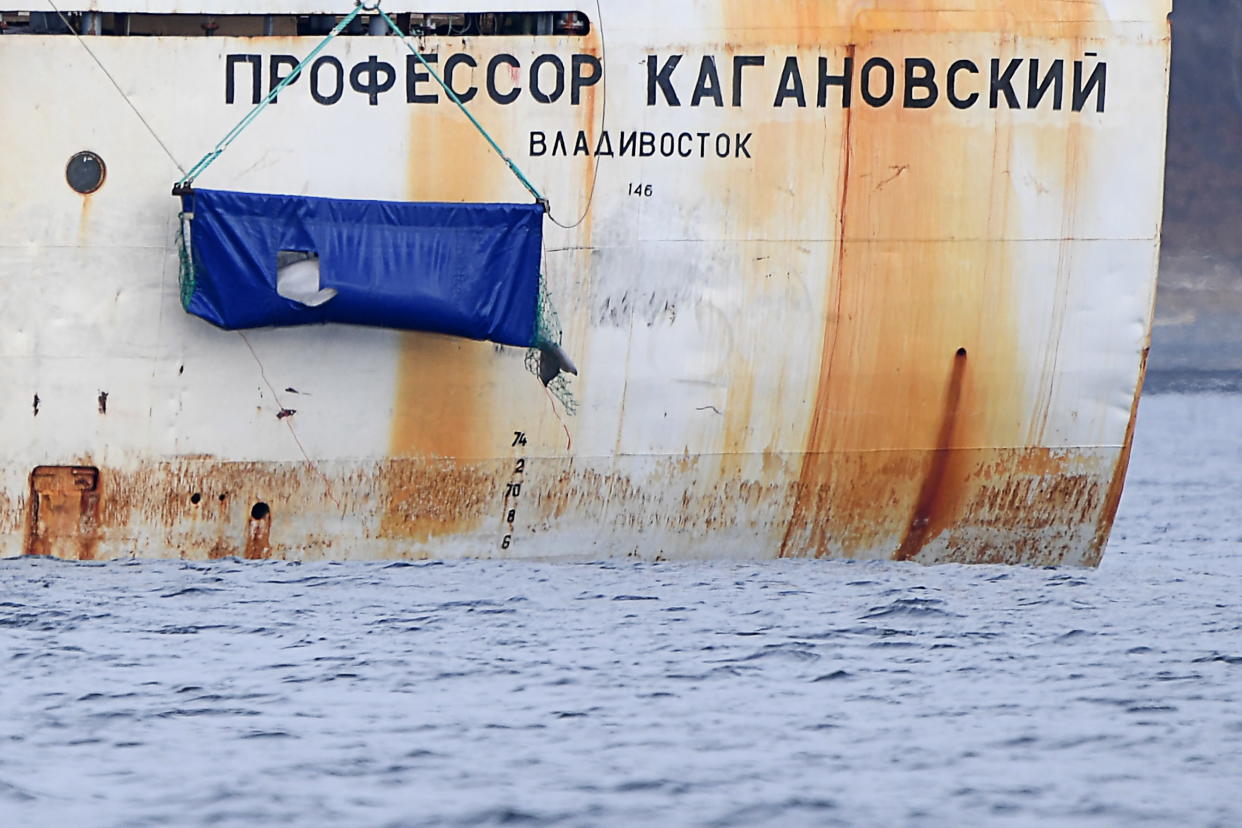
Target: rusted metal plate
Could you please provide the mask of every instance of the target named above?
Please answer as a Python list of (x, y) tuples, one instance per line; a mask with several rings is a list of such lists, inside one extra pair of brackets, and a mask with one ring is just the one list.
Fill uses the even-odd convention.
[[(422, 334), (337, 327), (225, 334), (183, 314), (178, 306), (171, 185), (179, 170), (73, 37), (0, 38), (0, 72), (24, 79), (0, 103), (6, 128), (0, 169), (0, 275), (15, 295), (0, 330), (6, 384), (23, 403), (0, 410), (9, 442), (0, 465), (0, 539), (7, 554), (22, 553), (30, 469), (65, 459), (101, 470), (96, 555), (328, 558), (497, 556), (531, 558), (817, 556), (1090, 565), (1099, 561), (1121, 488), (1150, 323), (1158, 254), (1168, 59), (1168, 2), (703, 2), (641, 3), (605, 10), (588, 36), (427, 38), (422, 42), (482, 122), (552, 202), (545, 252), (547, 280), (581, 376), (572, 385), (580, 410), (571, 417), (525, 369), (522, 351)], [(202, 186), (362, 198), (462, 201), (524, 200), (524, 189), (393, 38), (340, 37), (211, 169)], [(250, 104), (315, 38), (97, 38), (90, 47), (177, 161), (187, 168)], [(106, 184), (87, 197), (64, 184), (65, 160), (88, 149), (109, 165)]]
[(90, 560), (95, 557), (95, 547), (98, 541), (100, 498), (98, 469), (91, 467), (65, 467), (41, 466), (34, 469), (30, 477), (29, 523), (26, 552), (31, 555)]

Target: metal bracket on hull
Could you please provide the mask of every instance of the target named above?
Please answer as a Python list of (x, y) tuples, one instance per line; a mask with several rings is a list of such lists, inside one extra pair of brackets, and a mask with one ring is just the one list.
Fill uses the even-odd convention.
[(94, 467), (62, 466), (38, 466), (31, 472), (30, 483), (29, 529), (26, 551), (29, 555), (56, 557), (72, 560), (92, 560), (98, 536), (100, 498), (99, 493), (99, 470)]

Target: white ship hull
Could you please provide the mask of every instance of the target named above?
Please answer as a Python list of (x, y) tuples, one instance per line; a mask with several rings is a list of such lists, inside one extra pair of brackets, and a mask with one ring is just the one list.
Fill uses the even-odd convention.
[[(336, 326), (226, 333), (182, 312), (177, 285), (177, 206), (169, 186), (249, 107), (255, 66), (266, 93), (273, 55), (304, 56), (320, 38), (1, 36), (0, 159), (0, 372), (8, 401), (0, 410), (0, 553), (104, 559), (117, 557), (670, 559), (799, 556), (1087, 565), (1099, 562), (1121, 493), (1151, 323), (1160, 236), (1169, 45), (1166, 0), (923, 2), (636, 2), (581, 9), (593, 20), (589, 36), (426, 37), (420, 45), (443, 65), (460, 53), (453, 81), (481, 122), (548, 197), (554, 219), (546, 228), (546, 277), (580, 376), (570, 384), (579, 406), (572, 417), (524, 367), (524, 351), (423, 333)], [(527, 194), (460, 112), (425, 78), (411, 87), (405, 47), (394, 37), (337, 37), (324, 52), (342, 67), (339, 99), (333, 63), (292, 85), (199, 181), (204, 188), (410, 201), (528, 201)], [(65, 183), (65, 162), (84, 149), (104, 159), (108, 175), (96, 193), (81, 196)]]

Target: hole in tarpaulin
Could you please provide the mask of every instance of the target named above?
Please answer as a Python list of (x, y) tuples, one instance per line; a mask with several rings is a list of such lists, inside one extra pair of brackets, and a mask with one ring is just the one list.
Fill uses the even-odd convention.
[(319, 307), (338, 295), (335, 289), (322, 287), (319, 255), (312, 251), (282, 250), (277, 252), (276, 269), (276, 281), (277, 293), (282, 297), (307, 307)]

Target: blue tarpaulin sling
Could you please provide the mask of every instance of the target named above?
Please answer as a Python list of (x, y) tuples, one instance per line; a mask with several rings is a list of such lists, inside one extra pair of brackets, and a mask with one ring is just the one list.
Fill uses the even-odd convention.
[[(354, 7), (313, 50), (173, 186), (173, 194), (183, 199), (179, 237), (181, 298), (185, 310), (227, 330), (334, 322), (434, 332), (528, 348), (526, 365), (572, 415), (577, 407), (564, 375), (578, 371), (562, 348), (560, 323), (541, 279), (542, 227), (549, 203), (469, 111), (458, 96), (376, 0), (371, 5), (355, 0)], [(387, 23), (534, 198), (535, 204), (468, 204), (368, 201), (195, 189), (193, 183), (326, 46), (364, 11)]]
[[(537, 344), (543, 209), (540, 205), (423, 203), (353, 200), (195, 189), (182, 195), (192, 278), (182, 296), (186, 310), (220, 327), (234, 329), (333, 322), (435, 332), (523, 347)], [(319, 287), (332, 297), (314, 307), (281, 295), (277, 289), (277, 269), (283, 257), (318, 258)]]

